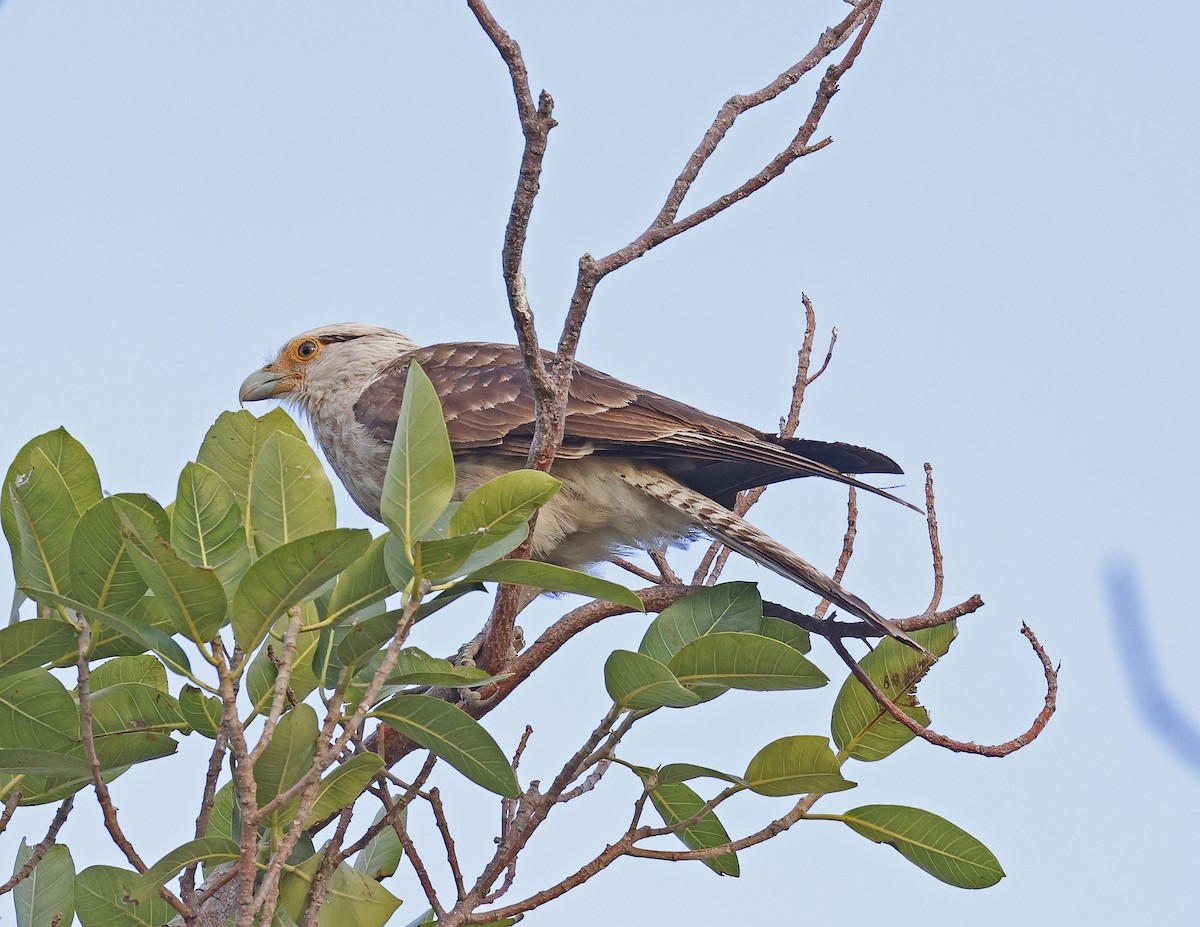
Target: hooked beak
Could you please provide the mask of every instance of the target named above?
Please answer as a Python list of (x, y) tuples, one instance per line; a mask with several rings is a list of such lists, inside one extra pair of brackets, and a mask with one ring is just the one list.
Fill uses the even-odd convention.
[(267, 399), (292, 391), (295, 385), (293, 377), (280, 374), (268, 367), (264, 368), (253, 373), (244, 380), (239, 391), (239, 399), (242, 403)]

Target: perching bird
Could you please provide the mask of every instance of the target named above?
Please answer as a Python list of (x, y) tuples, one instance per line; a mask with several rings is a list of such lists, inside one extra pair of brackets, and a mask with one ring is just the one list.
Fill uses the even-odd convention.
[[(703, 532), (762, 565), (836, 603), (846, 611), (917, 647), (906, 634), (859, 598), (729, 510), (740, 490), (803, 476), (820, 476), (896, 498), (844, 474), (903, 472), (890, 457), (849, 444), (775, 437), (625, 383), (577, 362), (571, 379), (564, 438), (551, 470), (563, 487), (540, 511), (533, 536), (532, 557), (580, 570), (626, 551), (688, 541)], [(430, 378), (442, 403), (457, 470), (456, 498), (460, 499), (492, 477), (524, 466), (534, 431), (534, 400), (519, 349), (511, 345), (465, 342), (420, 346), (399, 332), (363, 323), (346, 323), (315, 329), (292, 338), (271, 362), (242, 382), (239, 396), (243, 402), (277, 397), (305, 414), (326, 457), (356, 503), (372, 518), (379, 519), (382, 488), (409, 365), (415, 360)]]

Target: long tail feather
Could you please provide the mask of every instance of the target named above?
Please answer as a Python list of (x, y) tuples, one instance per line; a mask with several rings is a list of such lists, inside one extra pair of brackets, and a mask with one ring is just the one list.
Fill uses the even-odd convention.
[(883, 617), (860, 598), (796, 555), (783, 545), (731, 511), (667, 477), (632, 469), (620, 475), (625, 481), (690, 518), (707, 533), (744, 556), (833, 602), (846, 611), (876, 627), (889, 636), (924, 653), (929, 652), (893, 622)]

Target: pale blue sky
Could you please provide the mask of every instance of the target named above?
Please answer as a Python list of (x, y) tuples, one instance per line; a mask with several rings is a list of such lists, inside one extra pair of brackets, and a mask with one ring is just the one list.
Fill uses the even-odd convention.
[[(1200, 94), (1193, 43), (1200, 17), (1192, 3), (957, 4), (892, 1), (826, 117), (835, 145), (793, 167), (779, 183), (601, 284), (579, 351), (584, 362), (730, 417), (771, 429), (784, 409), (802, 327), (800, 291), (813, 297), (822, 327), (841, 329), (832, 369), (811, 391), (801, 431), (876, 446), (906, 467), (905, 496), (919, 500), (922, 462), (934, 463), (950, 601), (981, 593), (988, 607), (963, 622), (959, 642), (921, 691), (940, 731), (965, 739), (1001, 741), (1022, 731), (1042, 702), (1040, 670), (1018, 631), (1027, 620), (1063, 668), (1060, 712), (1041, 741), (1006, 761), (958, 757), (915, 743), (887, 762), (848, 770), (860, 788), (823, 801), (821, 811), (880, 801), (926, 807), (965, 827), (996, 851), (1009, 877), (986, 892), (955, 891), (835, 825), (813, 822), (742, 856), (742, 878), (718, 880), (702, 866), (625, 861), (527, 923), (745, 922), (795, 908), (814, 921), (956, 924), (1181, 922), (1196, 867), (1197, 779), (1150, 733), (1134, 709), (1104, 599), (1101, 564), (1122, 553), (1139, 572), (1155, 653), (1168, 688), (1186, 697), (1196, 642), (1194, 594), (1200, 495), (1187, 464), (1199, 455), (1194, 369)], [(0, 310), (7, 353), (0, 371), (2, 465), (31, 436), (63, 424), (95, 455), (106, 489), (150, 491), (164, 502), (215, 415), (236, 405), (237, 384), (289, 335), (323, 323), (355, 319), (394, 326), (423, 341), (510, 338), (498, 257), (520, 143), (507, 75), (463, 4), (161, 3), (8, 0), (0, 5)], [(580, 254), (617, 248), (643, 228), (721, 101), (762, 84), (801, 56), (846, 7), (836, 2), (552, 4), (496, 1), (494, 12), (524, 45), (535, 85), (555, 94), (557, 119), (530, 239), (526, 274), (545, 340), (555, 337)], [(582, 637), (487, 722), (506, 745), (529, 720), (537, 730), (522, 768), (545, 779), (605, 710), (601, 665), (608, 650), (637, 643), (643, 622), (626, 617)], [(761, 744), (783, 734), (825, 733), (832, 690), (797, 696), (731, 696), (662, 724), (652, 717), (623, 753), (642, 763), (688, 760), (738, 771)], [(846, 583), (890, 616), (920, 612), (931, 587), (922, 520), (880, 500), (862, 500), (858, 551)], [(189, 836), (198, 745), (185, 740), (180, 757), (117, 781), (114, 795), (144, 855), (154, 858)], [(632, 789), (618, 777), (548, 826), (522, 867), (514, 898), (543, 887), (615, 837), (627, 821)], [(755, 513), (757, 522), (827, 569), (841, 544), (842, 490), (807, 482), (773, 490)], [(702, 198), (736, 183), (787, 142), (812, 99), (809, 87), (741, 124), (696, 191)], [(67, 829), (79, 865), (118, 859), (101, 841), (99, 813), (87, 798)], [(468, 609), (423, 632), (426, 648), (443, 653), (474, 632)], [(807, 606), (810, 600), (765, 572), (741, 563), (726, 576), (760, 579), (767, 596)], [(722, 816), (738, 834), (757, 828), (775, 806), (752, 798)], [(0, 871), (22, 835), (38, 840), (45, 815), (33, 812), (0, 839)], [(459, 844), (477, 812), (488, 849), (493, 805), (466, 794)], [(424, 907), (412, 880), (398, 880), (401, 925)], [(344, 523), (368, 524), (342, 494)], [(523, 621), (532, 635), (552, 616), (548, 609)], [(841, 677), (827, 649), (817, 660)]]

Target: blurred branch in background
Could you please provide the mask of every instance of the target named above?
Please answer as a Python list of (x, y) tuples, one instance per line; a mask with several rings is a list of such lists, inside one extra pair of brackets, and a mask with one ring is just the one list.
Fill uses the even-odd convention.
[(1200, 730), (1181, 710), (1181, 702), (1171, 697), (1165, 686), (1152, 651), (1137, 578), (1132, 564), (1125, 558), (1113, 558), (1103, 573), (1118, 650), (1121, 654), (1136, 708), (1146, 717), (1152, 728), (1175, 754), (1194, 770), (1200, 772)]

